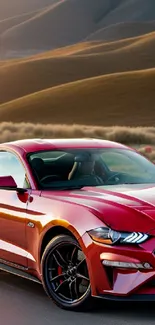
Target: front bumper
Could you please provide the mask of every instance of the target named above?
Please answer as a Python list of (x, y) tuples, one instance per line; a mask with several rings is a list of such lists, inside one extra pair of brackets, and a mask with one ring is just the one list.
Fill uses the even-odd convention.
[[(93, 241), (87, 233), (82, 238), (83, 244), (84, 244), (83, 248), (86, 254), (91, 286), (92, 292), (92, 296), (98, 297), (110, 300), (145, 301), (155, 301), (155, 238), (151, 238), (140, 246), (136, 245), (126, 245), (114, 246), (104, 245)], [(148, 263), (152, 266), (152, 269), (142, 269), (111, 267), (103, 265), (103, 260), (115, 261), (122, 262), (139, 264)]]

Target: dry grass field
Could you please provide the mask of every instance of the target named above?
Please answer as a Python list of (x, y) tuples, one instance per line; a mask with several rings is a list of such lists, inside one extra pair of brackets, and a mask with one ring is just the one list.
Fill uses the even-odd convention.
[(81, 125), (73, 125), (57, 124), (53, 125), (49, 124), (43, 125), (44, 124), (22, 123), (2, 122), (0, 125), (1, 134), (0, 132), (0, 143), (15, 140), (29, 138), (77, 138), (81, 137), (88, 138), (86, 137), (93, 138), (105, 139), (113, 141), (121, 142), (131, 147), (135, 148), (143, 155), (155, 163), (155, 127), (142, 127), (144, 128), (136, 127), (137, 128), (131, 127), (101, 127)]
[(61, 124), (53, 124), (55, 125), (48, 124), (44, 125), (39, 123), (28, 123), (0, 122), (0, 129), (1, 130), (0, 137), (0, 142), (5, 142), (19, 139), (32, 138), (32, 137), (39, 138), (76, 138), (82, 137), (87, 138), (94, 138), (105, 139), (113, 141), (121, 142), (127, 145), (131, 146), (135, 146), (140, 149), (144, 154), (145, 151), (143, 147), (149, 143), (154, 148), (155, 140), (155, 127), (122, 127), (118, 126), (114, 127), (110, 127), (81, 125), (73, 124), (75, 125)]

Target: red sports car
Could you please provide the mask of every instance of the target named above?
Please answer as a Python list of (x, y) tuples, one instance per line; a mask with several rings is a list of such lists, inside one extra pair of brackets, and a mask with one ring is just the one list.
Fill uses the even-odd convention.
[(155, 300), (155, 165), (132, 149), (120, 144), (108, 141), (88, 139), (48, 140), (35, 139), (11, 142), (0, 145), (0, 269), (42, 283), (46, 292), (58, 306), (71, 310), (85, 309), (92, 306), (93, 297), (115, 300)]

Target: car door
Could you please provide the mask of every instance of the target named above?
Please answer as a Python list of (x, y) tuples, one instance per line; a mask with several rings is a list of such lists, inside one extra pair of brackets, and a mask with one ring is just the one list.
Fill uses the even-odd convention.
[[(28, 198), (28, 191), (24, 193), (20, 193), (15, 190), (8, 190), (0, 189), (0, 258), (1, 262), (5, 262), (13, 264), (17, 264), (23, 267), (27, 267), (27, 262), (26, 239), (26, 209)], [(13, 153), (8, 151), (0, 151), (0, 176), (12, 176), (14, 179), (18, 187), (23, 188), (23, 187), (30, 188), (26, 177), (26, 172), (22, 162), (21, 162), (20, 158)]]

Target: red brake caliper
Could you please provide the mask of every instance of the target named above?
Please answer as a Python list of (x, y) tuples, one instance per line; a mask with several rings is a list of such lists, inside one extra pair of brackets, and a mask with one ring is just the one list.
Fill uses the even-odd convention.
[[(59, 265), (58, 267), (58, 275), (61, 275), (62, 273), (62, 269)], [(61, 280), (60, 278), (60, 285), (63, 281), (62, 278)]]

